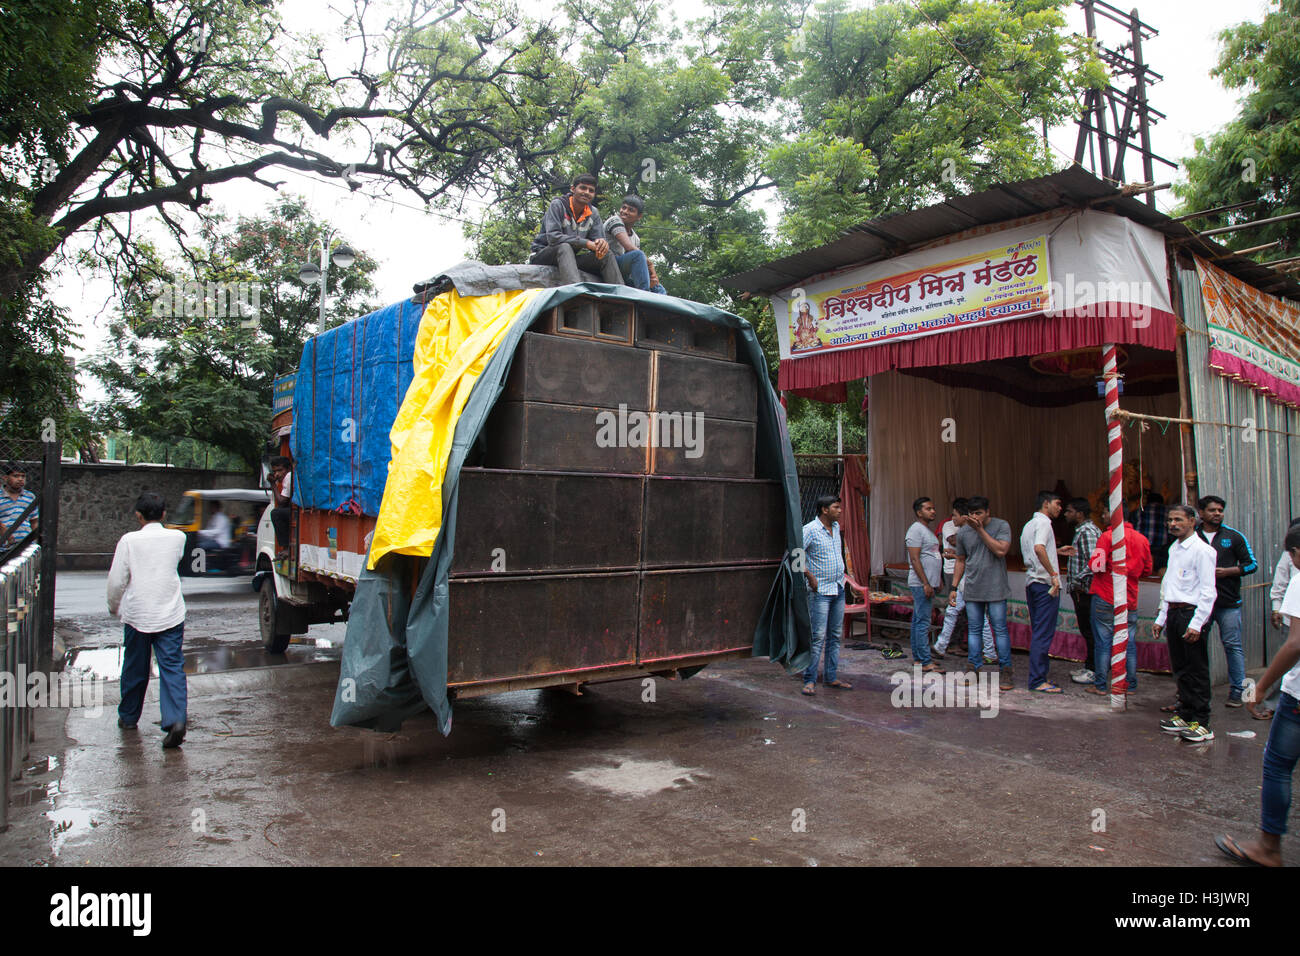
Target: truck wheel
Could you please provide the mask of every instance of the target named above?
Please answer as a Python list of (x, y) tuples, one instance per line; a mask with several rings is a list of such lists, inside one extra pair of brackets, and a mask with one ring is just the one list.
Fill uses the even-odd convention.
[(266, 651), (275, 654), (283, 654), (290, 643), (291, 635), (287, 633), (280, 633), (277, 628), (278, 618), (278, 603), (275, 593), (274, 581), (264, 580), (259, 591), (259, 631)]

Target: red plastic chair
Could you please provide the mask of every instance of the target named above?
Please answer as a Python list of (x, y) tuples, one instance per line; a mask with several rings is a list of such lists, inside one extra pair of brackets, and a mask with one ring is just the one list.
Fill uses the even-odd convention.
[(861, 594), (863, 604), (848, 604), (846, 593), (846, 599), (842, 632), (842, 639), (847, 641), (851, 635), (851, 617), (855, 615), (863, 615), (866, 623), (866, 639), (869, 644), (871, 639), (870, 597), (868, 589), (864, 588), (851, 576), (846, 573), (845, 577), (847, 585)]

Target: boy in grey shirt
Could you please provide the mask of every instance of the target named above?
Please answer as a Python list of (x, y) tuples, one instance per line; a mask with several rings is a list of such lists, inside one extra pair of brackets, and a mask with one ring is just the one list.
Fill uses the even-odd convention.
[[(1004, 520), (990, 516), (988, 498), (980, 496), (968, 498), (969, 512), (966, 523), (958, 532), (956, 540), (956, 565), (954, 573), (954, 590), (949, 599), (951, 605), (956, 603), (956, 587), (964, 581), (963, 590), (971, 633), (978, 634), (982, 632), (986, 615), (991, 622), (1000, 671), (1000, 689), (1006, 691), (1013, 689), (1014, 681), (1006, 619), (1010, 589), (1005, 557), (1010, 549), (1011, 533), (1009, 524)], [(971, 639), (968, 643), (968, 657), (971, 668), (977, 672), (982, 663), (978, 642)]]

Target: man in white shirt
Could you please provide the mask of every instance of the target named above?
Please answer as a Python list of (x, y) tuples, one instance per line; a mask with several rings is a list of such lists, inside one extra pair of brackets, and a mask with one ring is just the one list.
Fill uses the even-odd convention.
[(209, 519), (207, 527), (198, 533), (198, 542), (202, 547), (227, 549), (231, 546), (232, 540), (231, 519), (223, 512), (221, 501), (212, 501), (211, 505), (212, 513)]
[[(1288, 552), (1284, 549), (1275, 567), (1275, 571), (1270, 592), (1270, 597), (1272, 608), (1271, 623), (1274, 628), (1286, 630), (1290, 628), (1290, 619), (1282, 613), (1282, 602), (1290, 582), (1296, 575), (1296, 570)], [(1292, 520), (1288, 530), (1293, 529), (1300, 525), (1300, 517)]]
[(1177, 715), (1160, 723), (1161, 730), (1195, 743), (1210, 741), (1214, 736), (1209, 727), (1211, 693), (1207, 644), (1201, 635), (1213, 611), (1218, 594), (1215, 571), (1217, 558), (1214, 548), (1195, 534), (1196, 512), (1186, 504), (1169, 507), (1167, 521), (1171, 537), (1176, 540), (1170, 545), (1166, 571), (1161, 583), (1161, 601), (1152, 632), (1157, 640), (1165, 630), (1178, 692)]
[(1053, 492), (1040, 491), (1036, 499), (1036, 511), (1022, 530), (1020, 544), (1026, 577), (1026, 598), (1032, 634), (1029, 652), (1029, 690), (1040, 693), (1061, 694), (1061, 688), (1048, 680), (1050, 663), (1049, 652), (1055, 637), (1060, 601), (1060, 578), (1056, 544), (1052, 523), (1062, 512), (1062, 498)]
[[(1280, 609), (1290, 620), (1290, 634), (1257, 682), (1253, 698), (1248, 697), (1245, 704), (1255, 715), (1275, 682), (1281, 679), (1279, 701), (1263, 756), (1260, 829), (1257, 839), (1239, 845), (1226, 835), (1216, 838), (1216, 845), (1226, 854), (1239, 862), (1282, 867), (1281, 837), (1286, 833), (1291, 794), (1291, 779), (1300, 756), (1300, 571), (1292, 575)], [(1285, 556), (1294, 569), (1300, 569), (1300, 522), (1289, 528), (1285, 541)]]
[(159, 665), (161, 724), (166, 733), (163, 748), (178, 747), (186, 735), (187, 691), (182, 652), (183, 630), (186, 611), (177, 567), (185, 551), (185, 532), (162, 525), (166, 510), (164, 498), (148, 491), (137, 499), (135, 513), (141, 530), (124, 534), (117, 544), (107, 584), (107, 600), (110, 613), (118, 616), (124, 625), (124, 652), (118, 725), (124, 729), (135, 729), (140, 718), (148, 683), (151, 650)]

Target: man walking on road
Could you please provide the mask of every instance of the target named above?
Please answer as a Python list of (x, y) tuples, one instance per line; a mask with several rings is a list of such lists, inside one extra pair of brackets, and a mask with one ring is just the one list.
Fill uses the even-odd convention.
[(827, 686), (842, 689), (852, 689), (852, 684), (837, 678), (840, 637), (843, 622), (845, 597), (844, 584), (846, 570), (839, 521), (843, 509), (839, 497), (825, 494), (816, 501), (816, 518), (803, 527), (803, 545), (806, 561), (805, 575), (809, 588), (809, 606), (812, 634), (812, 659), (804, 674), (803, 695), (813, 696), (824, 647), (825, 649), (825, 682)]
[(1195, 512), (1185, 504), (1170, 507), (1167, 519), (1171, 536), (1176, 539), (1170, 548), (1167, 569), (1162, 581), (1160, 606), (1153, 627), (1153, 634), (1158, 639), (1165, 630), (1178, 692), (1178, 712), (1171, 718), (1161, 721), (1161, 730), (1195, 743), (1211, 741), (1214, 735), (1209, 726), (1211, 696), (1207, 642), (1203, 638), (1203, 630), (1213, 611), (1217, 594), (1215, 583), (1215, 550), (1194, 532)]
[(1062, 512), (1061, 496), (1047, 490), (1037, 494), (1035, 513), (1022, 529), (1020, 543), (1026, 578), (1026, 599), (1032, 632), (1029, 656), (1029, 673), (1028, 686), (1030, 691), (1048, 694), (1061, 694), (1061, 688), (1048, 680), (1050, 664), (1049, 651), (1055, 636), (1060, 600), (1060, 580), (1057, 550), (1052, 523)]
[(1005, 560), (1010, 547), (1010, 526), (1005, 520), (989, 516), (989, 500), (981, 495), (968, 498), (969, 510), (966, 523), (958, 532), (956, 544), (956, 562), (953, 591), (949, 598), (950, 605), (956, 605), (958, 588), (963, 586), (968, 618), (968, 660), (972, 670), (978, 671), (982, 663), (980, 643), (972, 636), (982, 634), (986, 616), (991, 619), (1000, 672), (1000, 689), (1007, 692), (1015, 688), (1006, 618), (1006, 603), (1011, 593)]
[(177, 566), (185, 550), (186, 533), (162, 525), (166, 511), (164, 498), (149, 491), (139, 497), (134, 510), (141, 530), (124, 534), (117, 544), (107, 584), (108, 611), (119, 617), (124, 626), (124, 652), (118, 727), (135, 730), (141, 715), (149, 679), (151, 650), (159, 666), (161, 724), (166, 733), (163, 748), (179, 747), (186, 733), (187, 691), (182, 650), (184, 620), (186, 613)]
[(1249, 543), (1242, 533), (1223, 523), (1225, 503), (1221, 497), (1210, 495), (1199, 499), (1201, 524), (1197, 529), (1197, 535), (1214, 549), (1216, 556), (1217, 597), (1211, 620), (1217, 627), (1228, 665), (1230, 689), (1227, 707), (1241, 708), (1245, 676), (1245, 658), (1241, 635), (1241, 578), (1257, 571), (1258, 566)]

